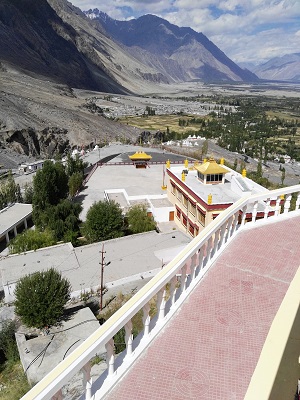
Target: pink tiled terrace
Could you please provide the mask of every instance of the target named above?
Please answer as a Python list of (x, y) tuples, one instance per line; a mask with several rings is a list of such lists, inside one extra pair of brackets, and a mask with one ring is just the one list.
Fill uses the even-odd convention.
[[(299, 297), (300, 276), (298, 270), (300, 262), (300, 185), (242, 198), (224, 211), (151, 280), (104, 324), (24, 396), (23, 400), (69, 399), (65, 386), (80, 370), (84, 377), (82, 391), (77, 398), (116, 400), (179, 400), (183, 399), (228, 400), (251, 400), (294, 400), (300, 371), (298, 363), (300, 334)], [(260, 356), (269, 348), (268, 355), (272, 358), (273, 347), (268, 346), (270, 334), (276, 326), (274, 339), (281, 328), (278, 317), (285, 310), (283, 305), (288, 304), (287, 312), (290, 328), (284, 332), (284, 342), (276, 343), (282, 350), (276, 360), (275, 375), (284, 371), (282, 383), (289, 382), (283, 396), (269, 396), (281, 385), (272, 378), (264, 388), (264, 395), (252, 385), (252, 376), (266, 377), (273, 365), (258, 373), (258, 366), (262, 365)], [(105, 348), (107, 370), (94, 381), (91, 377), (91, 359)], [(121, 355), (115, 356), (114, 335), (124, 327), (126, 349)], [(143, 315), (143, 331), (134, 339), (132, 333), (132, 318), (140, 311)], [(294, 364), (292, 374), (278, 368), (285, 347), (289, 349), (287, 364)], [(291, 352), (288, 344), (290, 331), (296, 334), (293, 338), (297, 355)], [(157, 314), (151, 320), (149, 310), (153, 299), (157, 305)], [(245, 223), (250, 215), (253, 222)], [(247, 397), (250, 387), (252, 391), (251, 397)], [(287, 303), (287, 298), (291, 298), (291, 303)]]
[(106, 398), (110, 400), (199, 399), (221, 400), (226, 399), (243, 399), (272, 322), (300, 263), (300, 217), (243, 231), (233, 240), (218, 258), (202, 280), (169, 323), (116, 387)]

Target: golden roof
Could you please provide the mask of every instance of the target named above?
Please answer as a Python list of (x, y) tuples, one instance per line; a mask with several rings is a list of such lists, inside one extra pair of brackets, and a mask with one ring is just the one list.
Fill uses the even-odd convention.
[(152, 159), (152, 156), (149, 155), (142, 151), (140, 151), (128, 157), (132, 160), (148, 160)]
[(222, 166), (218, 164), (217, 163), (214, 159), (211, 159), (206, 162), (200, 165), (195, 165), (195, 169), (204, 175), (219, 174), (224, 174), (228, 172), (228, 170)]

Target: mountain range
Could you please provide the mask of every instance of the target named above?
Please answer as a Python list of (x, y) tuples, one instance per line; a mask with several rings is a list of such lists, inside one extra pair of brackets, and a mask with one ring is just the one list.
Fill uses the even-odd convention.
[(158, 70), (167, 80), (172, 82), (196, 80), (201, 80), (205, 82), (230, 82), (241, 81), (252, 82), (257, 81), (257, 77), (249, 71), (242, 69), (231, 60), (215, 45), (202, 33), (196, 32), (190, 28), (181, 28), (163, 19), (153, 15), (146, 15), (139, 18), (126, 21), (118, 21), (111, 18), (106, 14), (95, 8), (84, 13), (94, 21), (99, 21), (103, 27), (112, 39), (123, 45), (127, 52), (137, 59), (150, 67)]
[(204, 34), (196, 32), (190, 28), (181, 28), (153, 15), (147, 15), (128, 21), (117, 21), (96, 9), (83, 12), (66, 0), (0, 0), (0, 146), (13, 148), (19, 152), (30, 155), (50, 155), (81, 144), (99, 143), (103, 137), (110, 139), (118, 132), (129, 138), (140, 134), (128, 126), (118, 126), (98, 113), (91, 113), (92, 99), (100, 92), (124, 95), (158, 93), (164, 88), (180, 83), (198, 81), (205, 83), (257, 82), (259, 78), (253, 73), (240, 67), (231, 60), (213, 43)]
[(296, 82), (300, 82), (300, 53), (292, 53), (294, 54), (289, 54), (279, 57), (273, 58), (267, 62), (252, 68), (251, 69), (259, 78), (267, 80), (286, 81)]

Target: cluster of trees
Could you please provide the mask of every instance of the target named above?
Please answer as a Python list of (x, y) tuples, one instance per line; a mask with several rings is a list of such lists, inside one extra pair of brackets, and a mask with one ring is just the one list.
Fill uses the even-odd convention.
[[(27, 230), (11, 241), (10, 246), (10, 253), (18, 253), (53, 245), (59, 241), (70, 242), (76, 246), (82, 244), (77, 239), (83, 235), (88, 243), (111, 239), (130, 234), (143, 232), (156, 229), (156, 225), (153, 217), (147, 214), (147, 209), (145, 205), (134, 205), (124, 217), (122, 210), (118, 204), (112, 201), (100, 201), (92, 205), (87, 213), (86, 222), (82, 223), (79, 217), (82, 208), (80, 204), (73, 201), (72, 197), (81, 186), (83, 179), (83, 171), (85, 166), (79, 158), (69, 158), (65, 167), (59, 162), (55, 163), (46, 160), (42, 169), (37, 171), (33, 179), (33, 186), (29, 196), (33, 207), (32, 219), (36, 230)], [(10, 177), (9, 184), (13, 187), (14, 179)], [(14, 197), (11, 201), (16, 201)]]
[[(72, 201), (72, 198), (82, 185), (86, 164), (79, 157), (73, 158), (69, 156), (65, 167), (59, 162), (54, 163), (50, 160), (46, 160), (42, 169), (38, 170), (33, 179), (33, 186), (26, 186), (23, 197), (10, 197), (11, 201), (23, 201), (33, 204), (33, 210), (32, 216), (35, 227), (35, 231), (27, 230), (22, 234), (17, 236), (10, 244), (10, 253), (17, 253), (37, 249), (43, 247), (52, 245), (59, 241), (71, 242), (76, 246), (78, 236), (80, 236), (80, 226), (81, 222), (79, 216), (82, 209), (81, 205)], [(12, 193), (15, 186), (20, 193), (19, 185), (15, 185), (12, 175), (6, 185), (10, 185)]]
[(115, 201), (100, 201), (93, 204), (87, 212), (86, 221), (83, 226), (83, 234), (89, 243), (121, 237), (125, 235), (145, 232), (153, 230), (157, 227), (152, 216), (148, 215), (147, 208), (144, 204), (139, 204), (132, 206), (124, 216), (120, 207)]

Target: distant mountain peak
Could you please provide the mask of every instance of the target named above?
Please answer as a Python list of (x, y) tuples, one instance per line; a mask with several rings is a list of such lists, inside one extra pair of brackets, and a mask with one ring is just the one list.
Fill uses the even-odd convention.
[(88, 11), (84, 11), (84, 13), (88, 18), (93, 19), (99, 19), (97, 18), (104, 20), (108, 19), (112, 19), (109, 15), (101, 11), (97, 8), (93, 8), (95, 9), (89, 9)]
[(253, 68), (252, 69), (253, 72), (262, 79), (269, 80), (287, 81), (296, 82), (300, 82), (300, 53), (294, 53), (290, 54), (286, 54), (279, 57), (275, 57), (264, 63)]

